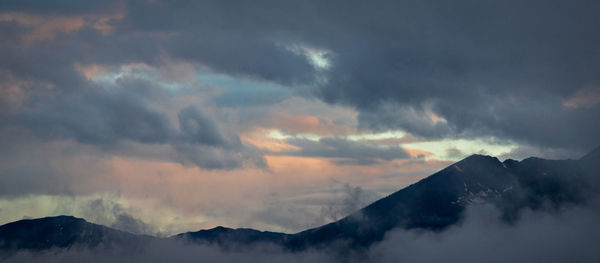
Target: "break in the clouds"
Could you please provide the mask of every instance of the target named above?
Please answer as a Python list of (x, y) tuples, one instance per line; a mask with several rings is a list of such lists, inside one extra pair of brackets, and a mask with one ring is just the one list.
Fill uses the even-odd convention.
[[(182, 215), (199, 215), (198, 225), (213, 226), (218, 219), (239, 217), (217, 209), (239, 209), (238, 200), (247, 199), (260, 203), (276, 192), (291, 204), (307, 193), (293, 187), (310, 187), (334, 180), (360, 186), (383, 195), (411, 182), (450, 162), (476, 152), (517, 159), (535, 154), (544, 157), (574, 158), (599, 144), (600, 122), (600, 68), (598, 3), (594, 1), (432, 1), (255, 1), (251, 2), (114, 0), (110, 1), (29, 1), (5, 0), (0, 6), (0, 197), (11, 198), (33, 195), (91, 195), (116, 192), (126, 198), (157, 198), (162, 208), (173, 207)], [(246, 205), (248, 216), (226, 222), (237, 225), (256, 219), (250, 225), (291, 232), (312, 223), (286, 222), (290, 218), (311, 218), (328, 202), (307, 209), (291, 209), (272, 224), (256, 215), (273, 207)], [(230, 193), (216, 205), (199, 204), (226, 191)], [(181, 198), (180, 189), (188, 187), (196, 200)], [(327, 195), (331, 190), (321, 186), (317, 194)], [(234, 173), (239, 177), (246, 185), (235, 185)]]

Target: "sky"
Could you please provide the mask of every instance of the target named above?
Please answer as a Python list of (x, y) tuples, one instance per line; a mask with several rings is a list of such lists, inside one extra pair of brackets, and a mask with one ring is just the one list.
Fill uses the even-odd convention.
[(222, 225), (292, 233), (333, 221), (473, 153), (520, 160), (529, 156), (557, 159), (578, 158), (600, 144), (600, 43), (598, 1), (373, 1), (187, 1), (131, 0), (91, 1), (61, 0), (51, 1), (5, 0), (0, 2), (0, 224), (26, 218), (68, 214), (131, 232), (164, 236)]

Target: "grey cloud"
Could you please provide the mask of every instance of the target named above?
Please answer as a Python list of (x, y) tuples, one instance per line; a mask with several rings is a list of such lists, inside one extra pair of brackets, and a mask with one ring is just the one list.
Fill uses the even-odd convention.
[(207, 169), (230, 169), (239, 168), (246, 164), (261, 168), (266, 168), (266, 163), (262, 156), (262, 152), (254, 147), (248, 145), (240, 146), (240, 148), (236, 148), (232, 151), (223, 148), (209, 147), (199, 147), (197, 145), (186, 143), (177, 142), (173, 145), (176, 151), (174, 159), (185, 165), (192, 166), (198, 166)]
[(197, 108), (193, 107), (188, 107), (181, 110), (178, 115), (179, 119), (180, 127), (182, 134), (182, 139), (190, 142), (203, 144), (211, 146), (218, 146), (225, 145), (226, 143), (217, 129), (217, 124)]
[(529, 262), (533, 261), (556, 262), (574, 261), (579, 262), (595, 262), (600, 256), (593, 244), (600, 241), (598, 202), (586, 207), (572, 207), (553, 213), (528, 211), (517, 224), (509, 225), (499, 220), (499, 212), (488, 206), (475, 206), (468, 209), (465, 221), (460, 225), (440, 233), (427, 233), (396, 231), (388, 234), (386, 240), (372, 248), (370, 254), (372, 262), (438, 262), (442, 261), (455, 262)]
[(169, 96), (163, 88), (146, 80), (132, 77), (120, 77), (111, 87), (100, 87), (89, 84), (83, 87), (65, 92), (50, 90), (31, 90), (18, 111), (13, 111), (0, 117), (5, 126), (31, 133), (44, 140), (73, 139), (80, 143), (97, 146), (102, 150), (123, 153), (121, 144), (129, 142), (158, 145), (171, 145), (176, 152), (175, 159), (183, 163), (213, 169), (227, 169), (240, 167), (244, 161), (264, 166), (260, 152), (242, 144), (238, 136), (221, 130), (216, 122), (197, 106), (189, 106), (182, 109), (178, 115), (179, 127), (175, 127), (160, 108), (163, 100)]
[[(174, 41), (174, 52), (182, 57), (194, 54), (193, 58), (226, 72), (246, 74), (272, 80), (288, 82), (311, 72), (300, 60), (281, 59), (281, 48), (272, 42), (307, 43), (333, 52), (331, 69), (326, 73), (326, 84), (321, 85), (312, 93), (329, 103), (340, 103), (356, 107), (361, 113), (361, 126), (374, 128), (403, 128), (425, 137), (459, 136), (466, 137), (493, 135), (535, 145), (562, 147), (581, 147), (589, 143), (598, 143), (594, 136), (600, 128), (594, 117), (598, 115), (598, 107), (575, 111), (563, 108), (560, 101), (587, 85), (598, 85), (600, 80), (596, 71), (600, 60), (596, 51), (600, 38), (594, 33), (599, 23), (594, 11), (598, 9), (597, 3), (589, 1), (558, 2), (534, 1), (526, 5), (513, 1), (499, 3), (466, 1), (448, 3), (418, 1), (358, 3), (317, 2), (298, 4), (263, 2), (262, 6), (232, 6), (206, 1), (190, 7), (177, 17), (163, 16), (152, 5), (132, 11), (129, 23), (151, 31), (169, 31), (178, 25), (188, 29), (201, 17), (203, 23), (189, 32), (211, 35), (210, 42), (195, 42), (192, 35), (185, 35), (187, 41)], [(448, 121), (446, 125), (423, 122), (423, 104), (430, 104), (433, 111)], [(177, 46), (186, 43), (212, 50), (210, 54)], [(165, 10), (180, 10), (184, 4), (178, 2), (158, 5)], [(195, 6), (201, 12), (211, 10), (212, 14), (191, 16)], [(238, 36), (246, 41), (251, 49), (240, 49)], [(286, 69), (274, 69), (274, 65), (282, 65)], [(256, 61), (251, 68), (248, 61)], [(288, 58), (294, 55), (283, 52)]]
[(155, 234), (156, 232), (142, 220), (135, 217), (121, 205), (113, 200), (99, 198), (91, 201), (83, 205), (83, 216), (87, 219), (99, 224), (107, 225), (113, 228), (136, 234)]
[(253, 214), (241, 225), (255, 228), (257, 222), (274, 226), (283, 230), (287, 233), (294, 233), (311, 228), (315, 228), (339, 219), (362, 208), (380, 197), (374, 190), (365, 189), (359, 186), (332, 180), (331, 182), (312, 189), (308, 192), (304, 192), (293, 194), (291, 198), (277, 193), (271, 193), (264, 201), (265, 208), (260, 210)]
[(547, 159), (555, 160), (568, 159), (578, 159), (592, 150), (590, 149), (583, 149), (586, 151), (579, 151), (575, 150), (551, 148), (539, 147), (533, 147), (521, 145), (510, 152), (498, 157), (500, 159), (509, 159), (521, 160), (533, 156), (542, 158)]
[(382, 162), (374, 159), (343, 159), (339, 160), (335, 160), (331, 162), (338, 166), (351, 165), (366, 166), (375, 165), (380, 163)]
[[(295, 79), (289, 75), (302, 76), (313, 74), (301, 60), (282, 59), (278, 52), (294, 57), (271, 43), (278, 42), (306, 43), (336, 53), (330, 57), (332, 66), (326, 74), (327, 81), (312, 93), (327, 102), (349, 105), (359, 110), (361, 126), (377, 129), (402, 128), (424, 137), (458, 136), (463, 137), (496, 136), (538, 146), (572, 148), (580, 148), (588, 144), (598, 144), (595, 134), (600, 131), (600, 124), (595, 120), (599, 107), (573, 110), (563, 108), (561, 101), (587, 85), (600, 85), (596, 70), (600, 65), (597, 49), (600, 40), (594, 32), (600, 23), (595, 13), (599, 8), (594, 1), (549, 2), (536, 0), (525, 5), (517, 1), (493, 2), (460, 1), (451, 3), (426, 1), (376, 2), (365, 4), (354, 2), (315, 2), (298, 4), (265, 2), (259, 6), (231, 6), (204, 1), (188, 9), (176, 17), (164, 16), (153, 5), (131, 11), (129, 23), (151, 31), (169, 31), (178, 26), (190, 27), (202, 16), (202, 25), (189, 31), (199, 35), (206, 33), (216, 43), (196, 43), (191, 35), (185, 35), (189, 41), (174, 41), (175, 46), (189, 42), (212, 51), (208, 53), (182, 48), (172, 49), (181, 56), (195, 54), (194, 58), (226, 72), (246, 74), (277, 81), (289, 82)], [(446, 119), (448, 123), (429, 123), (424, 115), (424, 105), (429, 105), (432, 111)], [(157, 5), (166, 10), (181, 10), (182, 2)], [(251, 49), (240, 49), (238, 35), (245, 39)], [(200, 12), (211, 10), (213, 14), (190, 15), (195, 6)], [(246, 67), (251, 60), (256, 62), (252, 67)], [(213, 54), (218, 55), (219, 60), (211, 58)], [(275, 65), (286, 68), (274, 70)]]
[(375, 130), (402, 129), (416, 135), (428, 138), (437, 138), (454, 135), (455, 126), (444, 121), (440, 120), (432, 120), (431, 111), (420, 106), (418, 107), (398, 104), (390, 102), (385, 102), (372, 109), (361, 111), (358, 116), (360, 128)]
[[(194, 60), (209, 65), (216, 70), (235, 75), (258, 77), (262, 79), (280, 82), (286, 84), (304, 83), (310, 81), (314, 71), (313, 67), (306, 58), (276, 45), (272, 41), (264, 40), (255, 40), (256, 36), (248, 36), (243, 32), (239, 32), (240, 35), (234, 34), (225, 34), (208, 30), (204, 32), (199, 30), (196, 34), (187, 34), (169, 42), (169, 48), (175, 57)], [(204, 33), (212, 37), (206, 38)]]
[(352, 214), (364, 207), (378, 198), (377, 194), (373, 192), (365, 190), (359, 186), (353, 186), (349, 184), (344, 184), (340, 192), (342, 193), (340, 199), (329, 203), (321, 207), (321, 212), (318, 218), (323, 223), (327, 223), (338, 220), (345, 216)]
[(262, 156), (262, 151), (251, 145), (243, 144), (238, 136), (220, 130), (218, 125), (214, 119), (197, 107), (190, 106), (181, 110), (178, 115), (181, 133), (177, 135), (173, 144), (177, 154), (176, 159), (182, 163), (188, 165), (195, 165), (209, 169), (229, 169), (241, 167), (245, 164), (250, 164), (260, 168), (266, 168), (266, 163)]
[[(93, 89), (86, 89), (82, 91), (69, 93), (60, 96), (48, 98), (35, 98), (38, 102), (25, 109), (16, 116), (12, 116), (7, 122), (16, 126), (26, 128), (41, 137), (58, 138), (73, 138), (84, 143), (101, 144), (112, 144), (120, 140), (131, 140), (146, 143), (165, 143), (173, 131), (165, 116), (149, 106), (149, 102), (140, 94), (136, 94), (128, 91), (126, 87), (113, 90)], [(148, 86), (148, 90), (155, 87)], [(50, 94), (41, 94), (45, 96)]]
[[(424, 1), (382, 2), (304, 2), (266, 1), (252, 4), (215, 1), (188, 2), (184, 1), (123, 1), (121, 5), (105, 5), (125, 12), (123, 19), (111, 22), (114, 33), (105, 35), (89, 25), (70, 33), (57, 35), (55, 39), (34, 45), (23, 45), (18, 41), (4, 40), (0, 55), (0, 69), (20, 79), (55, 85), (57, 91), (38, 97), (42, 104), (49, 98), (89, 85), (72, 67), (74, 62), (110, 65), (139, 62), (157, 66), (163, 64), (163, 56), (177, 58), (234, 76), (278, 82), (290, 86), (316, 86), (307, 92), (329, 103), (349, 105), (359, 111), (360, 128), (376, 129), (401, 128), (422, 137), (497, 137), (536, 147), (578, 150), (598, 143), (600, 106), (593, 104), (579, 108), (564, 108), (563, 101), (585, 87), (600, 85), (597, 69), (600, 65), (598, 27), (598, 3), (593, 1), (533, 1), (525, 5), (517, 1), (490, 2), (464, 0), (452, 3)], [(289, 49), (289, 45), (304, 45), (329, 51), (331, 68), (318, 73), (305, 56)], [(4, 3), (3, 10), (43, 14), (45, 5), (11, 1)], [(17, 39), (30, 31), (14, 21), (4, 21), (2, 25), (2, 39)], [(143, 111), (138, 125), (156, 127), (163, 121), (151, 111)], [(90, 11), (79, 4), (62, 7), (68, 11), (48, 10), (54, 14), (83, 13)], [(159, 129), (151, 134), (122, 134), (131, 137), (143, 137), (148, 141), (161, 141), (164, 130)], [(430, 111), (448, 122), (434, 122), (428, 115)], [(104, 140), (84, 130), (85, 140)]]
[[(564, 3), (541, 1), (522, 5), (515, 2), (480, 2), (466, 1), (443, 3), (405, 1), (386, 4), (374, 4), (362, 7), (360, 14), (350, 6), (339, 12), (354, 20), (338, 17), (338, 22), (357, 26), (355, 37), (363, 37), (350, 44), (331, 47), (337, 54), (328, 84), (321, 87), (316, 94), (327, 101), (355, 106), (361, 113), (361, 125), (368, 127), (403, 128), (422, 136), (430, 137), (463, 136), (467, 137), (492, 135), (538, 145), (561, 147), (581, 147), (589, 143), (599, 143), (594, 135), (600, 128), (597, 121), (592, 120), (598, 113), (598, 108), (570, 112), (561, 105), (561, 99), (588, 85), (597, 85), (599, 80), (593, 69), (598, 67), (600, 60), (595, 51), (600, 39), (591, 31), (600, 23), (592, 10), (598, 10), (596, 3), (585, 1)], [(433, 111), (448, 120), (448, 126), (439, 130), (423, 127), (422, 121), (403, 114), (394, 115), (398, 110), (386, 108), (388, 103), (401, 109), (414, 108), (418, 113), (424, 104), (432, 105)], [(370, 14), (377, 14), (377, 18), (369, 21)], [(368, 27), (370, 32), (359, 30)]]
[(334, 162), (342, 165), (351, 163), (356, 164), (365, 164), (377, 162), (379, 160), (384, 160), (388, 161), (396, 159), (407, 159), (412, 157), (401, 147), (392, 145), (381, 146), (375, 143), (355, 141), (352, 141), (340, 138), (322, 138), (318, 141), (313, 141), (305, 139), (288, 139), (287, 142), (295, 146), (301, 147), (297, 150), (290, 150), (278, 152), (273, 154), (313, 157), (340, 158), (351, 160), (339, 160)]
[(99, 262), (164, 262), (168, 261), (185, 262), (266, 262), (331, 262), (335, 257), (318, 251), (314, 251), (299, 253), (292, 253), (284, 251), (277, 247), (266, 245), (256, 246), (251, 249), (236, 251), (227, 251), (223, 250), (218, 247), (192, 244), (186, 244), (172, 240), (156, 240), (148, 242), (145, 247), (134, 249), (115, 249), (101, 248), (93, 250), (87, 249), (71, 249), (66, 251), (56, 250), (50, 250), (37, 254), (23, 251), (5, 261), (10, 263), (23, 262)]

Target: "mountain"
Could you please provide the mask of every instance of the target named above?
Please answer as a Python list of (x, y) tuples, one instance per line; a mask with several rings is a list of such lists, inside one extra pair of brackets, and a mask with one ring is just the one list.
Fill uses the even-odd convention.
[(351, 247), (367, 247), (374, 243), (383, 239), (386, 232), (394, 228), (440, 231), (460, 221), (467, 206), (476, 203), (492, 203), (501, 210), (503, 219), (508, 222), (517, 220), (521, 209), (556, 209), (564, 205), (582, 203), (591, 195), (598, 193), (600, 177), (600, 147), (578, 160), (547, 160), (531, 157), (520, 162), (512, 159), (501, 162), (496, 158), (482, 155), (472, 155), (416, 183), (398, 191), (338, 221), (319, 227), (288, 235), (236, 229), (218, 228), (177, 235), (192, 241), (225, 244), (246, 244), (258, 241), (272, 241), (293, 250), (300, 250), (310, 247), (328, 246), (332, 243), (343, 243)]
[[(225, 247), (232, 246), (242, 246), (255, 243), (273, 243), (282, 245), (291, 250), (324, 247), (335, 243), (350, 248), (364, 248), (382, 240), (388, 231), (395, 228), (441, 231), (461, 221), (465, 210), (470, 205), (480, 203), (490, 203), (499, 208), (505, 221), (510, 222), (518, 219), (522, 209), (558, 209), (565, 205), (585, 203), (590, 197), (600, 192), (600, 147), (578, 160), (547, 160), (533, 157), (520, 161), (509, 159), (503, 162), (494, 157), (479, 155), (472, 155), (420, 181), (375, 202), (338, 221), (294, 234), (287, 234), (242, 228), (236, 229), (222, 227), (179, 234), (170, 238), (179, 241), (215, 244)], [(103, 244), (141, 243), (151, 237), (140, 236), (89, 223), (73, 217), (63, 216), (30, 220), (23, 220), (0, 226), (0, 250), (15, 249), (46, 249), (52, 247), (68, 247), (79, 245), (94, 247)]]
[(267, 242), (281, 244), (288, 240), (290, 236), (289, 234), (265, 231), (260, 231), (252, 229), (244, 228), (233, 229), (220, 226), (212, 229), (202, 230), (195, 232), (190, 232), (179, 234), (173, 237), (175, 239), (207, 243), (210, 244), (217, 244), (224, 247), (235, 245), (244, 245), (259, 242)]
[(292, 235), (286, 244), (290, 248), (299, 249), (342, 241), (353, 247), (365, 247), (383, 239), (386, 232), (394, 228), (440, 231), (460, 221), (467, 206), (476, 203), (492, 203), (500, 209), (504, 220), (509, 221), (518, 219), (519, 213), (523, 208), (536, 209), (555, 209), (567, 204), (584, 203), (589, 196), (598, 192), (598, 183), (600, 163), (599, 154), (593, 153), (579, 160), (547, 160), (536, 158), (529, 158), (520, 162), (510, 159), (503, 162), (494, 157), (479, 155), (473, 155), (446, 168), (416, 183), (394, 193), (340, 220), (317, 228), (311, 229)]
[(10, 223), (0, 226), (0, 252), (8, 253), (23, 249), (34, 250), (43, 250), (53, 248), (68, 248), (76, 246), (81, 247), (94, 248), (100, 246), (110, 247), (111, 246), (141, 246), (145, 242), (153, 238), (148, 236), (137, 235), (88, 222), (82, 219), (69, 216), (58, 216), (35, 219), (26, 219)]

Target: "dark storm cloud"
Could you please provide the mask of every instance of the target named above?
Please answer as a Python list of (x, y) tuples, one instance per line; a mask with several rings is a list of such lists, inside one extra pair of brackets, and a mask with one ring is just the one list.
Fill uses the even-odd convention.
[[(580, 147), (588, 143), (599, 143), (593, 134), (599, 132), (600, 124), (595, 118), (599, 112), (598, 107), (584, 110), (570, 110), (563, 107), (561, 100), (590, 85), (599, 85), (597, 70), (600, 60), (598, 45), (600, 38), (593, 32), (600, 22), (595, 14), (598, 9), (597, 3), (589, 1), (571, 2), (529, 2), (526, 6), (516, 2), (466, 1), (440, 3), (403, 1), (390, 4), (373, 3), (356, 10), (348, 4), (341, 9), (334, 21), (351, 26), (355, 39), (346, 44), (329, 46), (336, 54), (327, 85), (320, 87), (317, 94), (326, 101), (356, 106), (361, 113), (360, 120), (363, 127), (383, 129), (402, 128), (419, 135), (429, 137), (494, 135), (532, 144), (565, 147)], [(406, 115), (406, 109), (424, 110), (429, 108), (449, 122), (444, 124), (424, 126), (422, 121)], [(397, 105), (398, 110), (387, 105)]]
[[(595, 32), (600, 22), (597, 17), (598, 4), (593, 1), (536, 1), (525, 4), (515, 1), (467, 1), (455, 2), (410, 1), (394, 2), (312, 2), (292, 3), (279, 1), (234, 5), (204, 1), (189, 5), (179, 2), (168, 2), (132, 9), (126, 21), (129, 26), (155, 32), (186, 31), (165, 46), (176, 56), (193, 59), (232, 74), (245, 74), (280, 82), (313, 81), (305, 77), (313, 72), (300, 57), (286, 51), (274, 43), (299, 43), (330, 51), (331, 67), (326, 74), (326, 84), (321, 83), (313, 93), (327, 102), (350, 105), (359, 109), (361, 126), (377, 129), (402, 128), (421, 136), (430, 137), (460, 136), (464, 137), (497, 136), (531, 144), (556, 147), (581, 147), (587, 144), (597, 144), (594, 134), (600, 132), (600, 124), (594, 119), (599, 113), (598, 105), (584, 109), (568, 109), (561, 103), (578, 90), (590, 86), (597, 87), (600, 83), (597, 70), (600, 66), (599, 37)], [(420, 117), (427, 109), (446, 119), (447, 123), (429, 124)], [(168, 16), (163, 10), (173, 10)]]
[(303, 83), (311, 80), (315, 70), (305, 57), (288, 49), (286, 45), (292, 44), (299, 38), (295, 33), (289, 34), (287, 26), (298, 26), (301, 22), (289, 17), (288, 14), (294, 12), (295, 8), (276, 1), (269, 1), (258, 4), (254, 3), (210, 1), (158, 1), (150, 4), (145, 1), (130, 1), (127, 6), (127, 14), (120, 29), (156, 33), (175, 33), (165, 41), (163, 47), (171, 56), (204, 64), (216, 70), (234, 75), (246, 76), (288, 84)]
[[(42, 3), (27, 1), (5, 1), (0, 6), (2, 13), (16, 13), (42, 17), (48, 21), (61, 16), (84, 19), (82, 25), (69, 31), (51, 30), (42, 39), (29, 37), (41, 26), (33, 26), (13, 17), (1, 21), (0, 73), (18, 82), (26, 97), (23, 108), (3, 105), (3, 122), (27, 127), (40, 136), (71, 137), (86, 143), (105, 144), (120, 140), (132, 140), (143, 143), (164, 143), (195, 133), (188, 127), (178, 138), (161, 113), (134, 95), (91, 90), (92, 85), (75, 67), (76, 63), (116, 66), (126, 63), (143, 63), (157, 67), (165, 65), (165, 57), (178, 59), (237, 77), (277, 82), (290, 86), (314, 87), (300, 93), (313, 95), (329, 103), (348, 105), (358, 110), (360, 127), (379, 130), (400, 128), (426, 138), (494, 136), (540, 147), (580, 149), (600, 143), (596, 136), (600, 131), (600, 76), (600, 37), (596, 32), (600, 22), (598, 1), (535, 1), (524, 4), (519, 1), (477, 1), (463, 0), (450, 2), (418, 1), (378, 1), (366, 3), (357, 1), (267, 1), (250, 3), (213, 1), (121, 1), (117, 3), (65, 1)], [(330, 68), (318, 71), (298, 46), (327, 51)], [(235, 140), (225, 143), (208, 128), (194, 140), (203, 144), (236, 145)], [(305, 141), (306, 151), (324, 157), (349, 155), (332, 149), (318, 150)], [(367, 154), (382, 159), (403, 155), (401, 150)], [(180, 151), (196, 154), (199, 150), (179, 141), (177, 147)], [(114, 118), (125, 112), (130, 122)], [(332, 142), (324, 141), (322, 148), (333, 147)], [(185, 119), (200, 124), (191, 114)], [(345, 149), (370, 150), (363, 147)]]

